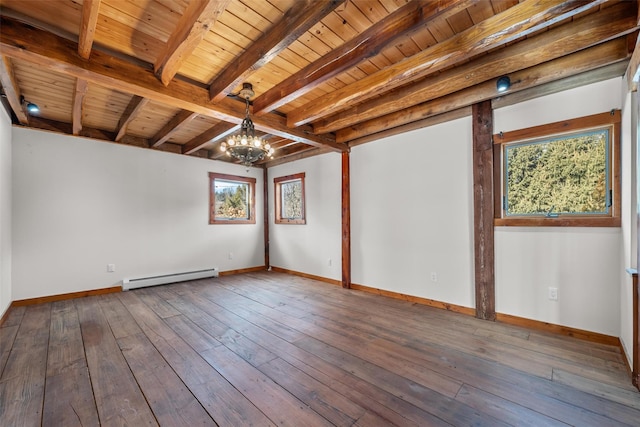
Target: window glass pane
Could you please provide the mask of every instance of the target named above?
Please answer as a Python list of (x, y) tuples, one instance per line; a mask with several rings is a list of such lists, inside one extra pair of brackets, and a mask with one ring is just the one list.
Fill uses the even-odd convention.
[(281, 200), (282, 212), (281, 214), (282, 218), (293, 219), (299, 219), (303, 218), (302, 180), (295, 180), (281, 183)]
[(609, 129), (602, 129), (554, 138), (505, 146), (506, 165), (505, 169), (506, 197), (504, 208), (507, 216), (540, 215), (553, 216), (570, 214), (608, 214), (610, 205), (609, 160)]
[(229, 220), (242, 219), (247, 220), (250, 218), (249, 203), (250, 192), (248, 183), (230, 181), (214, 179), (215, 205), (215, 220)]

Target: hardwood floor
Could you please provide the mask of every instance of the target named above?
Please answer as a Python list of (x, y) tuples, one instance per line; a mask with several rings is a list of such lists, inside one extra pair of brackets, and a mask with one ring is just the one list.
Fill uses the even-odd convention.
[(209, 279), (106, 295), (14, 308), (0, 331), (0, 426), (188, 425), (399, 426), (456, 425), (599, 426), (640, 425), (640, 394), (630, 385), (630, 377), (618, 348), (479, 320), (468, 316), (279, 273), (266, 272)]

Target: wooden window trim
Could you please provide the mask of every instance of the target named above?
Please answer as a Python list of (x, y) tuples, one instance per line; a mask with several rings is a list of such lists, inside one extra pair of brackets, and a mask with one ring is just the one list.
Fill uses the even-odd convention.
[[(305, 183), (305, 173), (300, 173), (274, 178), (275, 220), (275, 224), (306, 224), (306, 206)], [(302, 218), (296, 219), (282, 218), (281, 211), (281, 191), (280, 193), (281, 183), (292, 181), (294, 180), (300, 180), (302, 188)]]
[[(545, 227), (550, 226), (593, 227), (621, 227), (621, 177), (620, 173), (621, 153), (620, 139), (621, 127), (621, 110), (611, 110), (613, 111), (547, 124), (493, 135), (494, 148), (494, 226), (538, 226)], [(583, 216), (575, 215), (550, 218), (542, 217), (513, 218), (504, 216), (502, 201), (504, 191), (503, 174), (503, 145), (508, 143), (558, 135), (609, 127), (610, 133), (611, 188), (613, 192), (611, 214), (605, 216), (587, 215)]]
[[(210, 201), (209, 206), (209, 224), (256, 224), (255, 213), (255, 189), (256, 179), (251, 177), (245, 177), (233, 175), (210, 172), (209, 175), (209, 197)], [(215, 195), (214, 182), (216, 179), (228, 181), (240, 182), (248, 184), (250, 193), (249, 198), (249, 219), (243, 220), (215, 219)]]

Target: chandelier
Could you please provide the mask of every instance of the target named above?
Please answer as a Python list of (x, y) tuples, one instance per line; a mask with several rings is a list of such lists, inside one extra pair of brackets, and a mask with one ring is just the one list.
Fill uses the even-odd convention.
[(242, 122), (240, 133), (229, 137), (226, 141), (221, 144), (220, 149), (228, 155), (239, 160), (244, 166), (250, 166), (255, 162), (262, 159), (266, 156), (272, 158), (274, 151), (272, 147), (261, 138), (255, 135), (255, 128), (249, 114), (249, 100), (255, 94), (250, 83), (243, 83), (243, 87), (239, 94), (239, 96), (245, 99), (246, 106), (245, 117)]

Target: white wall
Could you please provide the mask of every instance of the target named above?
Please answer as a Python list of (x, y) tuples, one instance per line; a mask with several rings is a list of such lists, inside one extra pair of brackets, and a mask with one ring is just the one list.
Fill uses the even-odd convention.
[[(636, 169), (637, 111), (636, 97), (630, 93), (626, 84), (626, 79), (622, 79), (622, 97), (623, 101), (622, 120), (622, 192), (624, 196), (622, 200), (622, 235), (623, 239), (622, 254), (620, 261), (620, 270), (625, 271), (629, 268), (636, 268), (637, 264), (637, 198)], [(630, 274), (622, 274), (620, 282), (620, 339), (630, 365), (632, 365), (633, 325), (632, 288), (632, 278)]]
[[(270, 263), (273, 266), (341, 281), (341, 154), (330, 153), (270, 168), (268, 185), (269, 195)], [(274, 186), (273, 178), (305, 172), (306, 225), (287, 224), (275, 224)]]
[[(620, 285), (623, 273), (620, 260), (623, 256), (622, 228), (497, 227), (495, 233), (496, 259), (496, 312), (617, 336), (620, 334)], [(611, 79), (606, 81), (570, 90), (499, 109), (494, 112), (494, 132), (508, 131), (622, 108), (621, 89), (621, 79)], [(558, 287), (558, 301), (552, 301), (548, 299), (548, 287)], [(625, 193), (622, 198), (630, 197)]]
[[(473, 265), (473, 224), (471, 118), (467, 117), (461, 119), (354, 147), (351, 155), (352, 261), (352, 282), (368, 286), (474, 308)], [(431, 281), (431, 272), (436, 274), (437, 281)]]
[(11, 282), (12, 236), (11, 228), (12, 192), (12, 178), (11, 145), (12, 138), (11, 121), (4, 108), (0, 107), (0, 318), (4, 314), (12, 301)]
[[(180, 155), (14, 127), (13, 134), (13, 300), (116, 286), (125, 278), (141, 277), (216, 267), (223, 271), (264, 265), (262, 169), (251, 168), (248, 174), (245, 167)], [(256, 225), (208, 225), (209, 187), (208, 171), (256, 177)], [(116, 272), (108, 273), (106, 269), (108, 263), (116, 264)], [(228, 252), (234, 252), (233, 260), (229, 260)]]

